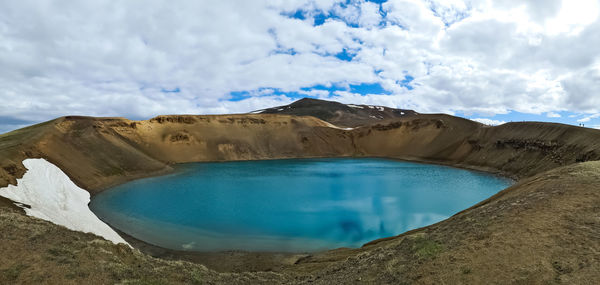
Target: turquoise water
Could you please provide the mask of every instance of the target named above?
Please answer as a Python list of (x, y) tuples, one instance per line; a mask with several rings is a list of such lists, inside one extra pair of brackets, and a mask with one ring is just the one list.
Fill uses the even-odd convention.
[(358, 247), (371, 240), (391, 236), (440, 221), (487, 198), (510, 185), (511, 181), (487, 174), (448, 167), (380, 159), (305, 159), (212, 163), (194, 163), (178, 165), (175, 174), (133, 181), (108, 190), (94, 197), (89, 207), (103, 220), (126, 233), (144, 241), (164, 247), (179, 250), (213, 251), (230, 250), (302, 252), (344, 247)]

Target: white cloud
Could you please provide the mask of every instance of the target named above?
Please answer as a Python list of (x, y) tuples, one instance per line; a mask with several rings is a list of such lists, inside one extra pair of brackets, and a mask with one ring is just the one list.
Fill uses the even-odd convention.
[(387, 20), (394, 24), (398, 25), (413, 33), (414, 36), (427, 36), (434, 35), (440, 32), (443, 26), (443, 23), (441, 19), (435, 16), (429, 8), (426, 2), (417, 0), (389, 0), (382, 5), (385, 12), (387, 12)]
[(375, 3), (371, 2), (364, 2), (360, 4), (360, 16), (358, 22), (361, 26), (365, 27), (369, 27), (378, 26), (382, 19), (381, 13), (380, 15), (379, 11), (379, 5)]
[(549, 112), (545, 115), (549, 118), (560, 118), (561, 116), (560, 114), (553, 112)]
[(430, 7), (434, 12), (438, 16), (442, 19), (442, 21), (448, 25), (451, 25), (455, 23), (460, 21), (465, 18), (470, 14), (473, 7), (472, 3), (459, 0), (429, 0), (428, 2)]
[(495, 126), (507, 123), (505, 121), (495, 120), (484, 118), (474, 118), (470, 120), (472, 120), (483, 124), (494, 126)]
[(595, 114), (591, 115), (590, 115), (581, 119), (578, 119), (577, 122), (583, 123), (591, 121), (593, 119), (600, 117), (600, 113)]
[[(522, 1), (512, 0), (485, 1), (457, 0), (390, 0), (380, 5), (362, 0), (222, 1), (208, 4), (201, 1), (130, 1), (124, 2), (82, 1), (65, 5), (55, 2), (24, 1), (0, 1), (0, 95), (0, 129), (19, 121), (40, 121), (71, 114), (147, 118), (163, 113), (216, 113), (243, 112), (291, 102), (291, 98), (275, 94), (286, 92), (341, 100), (347, 103), (364, 103), (416, 109), (421, 112), (465, 112), (486, 116), (515, 112), (551, 115), (559, 111), (593, 114), (600, 112), (600, 52), (592, 47), (600, 45), (597, 1), (579, 0)], [(380, 83), (391, 95), (359, 94), (348, 89), (329, 94), (310, 86), (347, 86), (361, 83)], [(251, 98), (234, 102), (228, 101), (231, 92), (248, 92)], [(351, 61), (341, 60), (333, 56), (345, 50), (356, 56)], [(314, 18), (320, 15), (334, 15), (321, 25), (314, 26)], [(303, 12), (304, 20), (289, 17), (299, 10)], [(414, 78), (409, 88), (403, 82), (407, 75)], [(160, 90), (178, 90), (174, 94)]]

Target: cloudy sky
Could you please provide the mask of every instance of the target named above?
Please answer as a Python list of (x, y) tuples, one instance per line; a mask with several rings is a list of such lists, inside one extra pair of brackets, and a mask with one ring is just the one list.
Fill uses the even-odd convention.
[(427, 112), (444, 112), (495, 124), (508, 121), (537, 120), (600, 127), (600, 4), (598, 0), (496, 0), (492, 1), (432, 0), (346, 1), (329, 0), (147, 1), (69, 1), (5, 0), (0, 5), (0, 133), (64, 115), (122, 116), (132, 119), (146, 119), (159, 114), (209, 114), (246, 112), (267, 107), (286, 104), (303, 97), (337, 100), (346, 103), (375, 104)]

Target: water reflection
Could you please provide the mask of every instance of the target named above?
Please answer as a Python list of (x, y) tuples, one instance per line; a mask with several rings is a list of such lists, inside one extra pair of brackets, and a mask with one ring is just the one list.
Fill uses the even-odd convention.
[(376, 159), (307, 159), (225, 163), (201, 163), (181, 165), (177, 174), (134, 181), (102, 193), (94, 198), (90, 207), (105, 221), (131, 235), (154, 244), (175, 249), (211, 251), (216, 250), (292, 251), (310, 251), (341, 247), (357, 247), (373, 239), (396, 235), (408, 230), (435, 223), (490, 196), (508, 185), (509, 181), (480, 173), (446, 167)]

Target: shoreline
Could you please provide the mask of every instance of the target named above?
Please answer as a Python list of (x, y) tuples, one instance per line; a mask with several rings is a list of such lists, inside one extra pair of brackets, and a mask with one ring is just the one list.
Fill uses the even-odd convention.
[[(133, 247), (148, 255), (158, 258), (170, 260), (182, 260), (197, 263), (219, 272), (246, 272), (271, 271), (278, 272), (307, 257), (334, 251), (345, 250), (356, 250), (417, 231), (423, 228), (431, 226), (442, 222), (493, 197), (497, 193), (468, 207), (439, 222), (406, 231), (393, 236), (378, 238), (367, 242), (356, 248), (341, 247), (307, 253), (281, 252), (260, 252), (240, 250), (220, 251), (187, 251), (171, 249), (152, 244), (132, 236), (116, 228), (106, 221), (101, 220), (114, 230)], [(117, 186), (140, 179), (169, 175), (176, 172), (176, 165), (181, 165), (195, 163), (223, 163), (280, 160), (315, 159), (383, 159), (397, 161), (449, 167), (488, 174), (510, 180), (512, 184), (498, 192), (499, 193), (509, 188), (518, 182), (515, 176), (501, 171), (488, 168), (465, 165), (457, 165), (429, 160), (404, 157), (364, 156), (322, 156), (320, 157), (306, 157), (259, 159), (224, 161), (208, 161), (190, 162), (170, 164), (169, 171), (155, 173), (140, 177), (130, 179), (106, 188), (92, 195), (91, 200), (96, 195)]]
[[(186, 261), (203, 265), (210, 269), (223, 273), (262, 272), (268, 271), (279, 272), (285, 270), (303, 258), (313, 255), (308, 253), (270, 252), (255, 252), (239, 250), (207, 252), (191, 251), (175, 250), (162, 247), (145, 242), (125, 233), (105, 222), (133, 247), (143, 253), (156, 258), (175, 261)], [(317, 253), (327, 252), (321, 251)]]
[(351, 155), (347, 156), (313, 156), (291, 157), (270, 158), (260, 159), (234, 160), (218, 160), (196, 161), (177, 163), (171, 163), (166, 166), (164, 170), (157, 171), (144, 174), (128, 175), (122, 176), (115, 181), (107, 183), (101, 187), (93, 189), (90, 193), (92, 198), (96, 195), (117, 186), (131, 182), (140, 179), (158, 177), (171, 174), (175, 172), (174, 166), (195, 163), (225, 163), (246, 162), (259, 161), (282, 160), (311, 159), (321, 159), (354, 158), (358, 159), (365, 158), (370, 158), (385, 159), (408, 162), (443, 166), (472, 171), (480, 172), (508, 179), (515, 183), (524, 178), (518, 174), (496, 169), (492, 167), (488, 167), (464, 164), (456, 164), (451, 162), (445, 161), (403, 156), (372, 156)]

